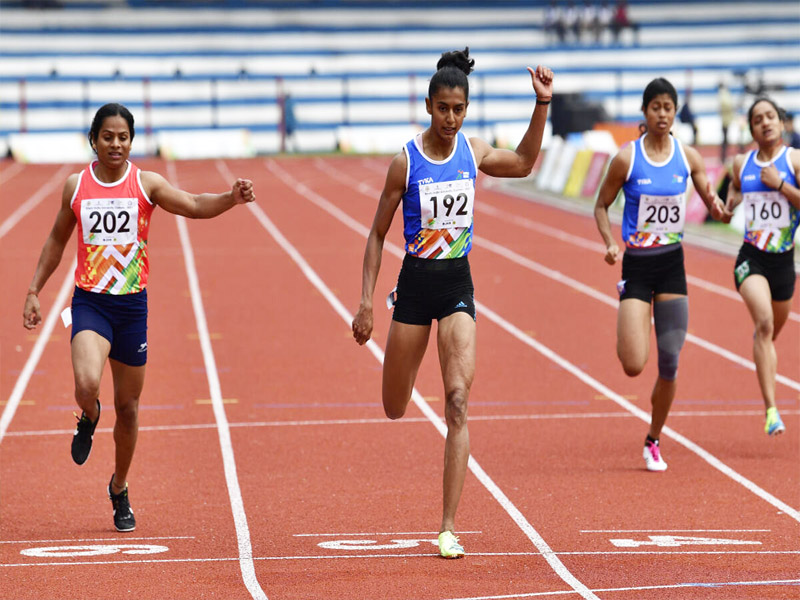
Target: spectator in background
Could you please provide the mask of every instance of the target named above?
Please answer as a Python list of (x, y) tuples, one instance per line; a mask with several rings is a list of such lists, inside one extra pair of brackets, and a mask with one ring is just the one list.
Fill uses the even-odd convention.
[(697, 137), (698, 129), (695, 121), (695, 117), (690, 107), (691, 89), (687, 89), (685, 97), (685, 101), (678, 115), (680, 122), (691, 125), (692, 131), (692, 138), (691, 145), (695, 145), (697, 142)]
[(564, 23), (564, 16), (561, 8), (555, 0), (552, 0), (545, 13), (545, 33), (548, 39), (550, 39), (553, 32), (555, 33), (559, 43), (564, 43), (565, 39), (566, 31)]
[(595, 30), (595, 40), (598, 44), (602, 41), (603, 33), (611, 28), (611, 25), (613, 17), (613, 11), (608, 2), (604, 0), (597, 11)]
[(585, 32), (587, 38), (594, 37), (596, 42), (597, 40), (596, 32), (598, 9), (591, 0), (585, 0), (584, 5), (581, 9), (580, 14), (580, 37), (582, 38)]
[(580, 35), (581, 25), (579, 11), (578, 9), (573, 1), (569, 1), (563, 19), (564, 25), (564, 29), (573, 36), (576, 43), (580, 41)]
[(784, 140), (787, 146), (794, 148), (800, 148), (800, 134), (794, 128), (794, 115), (790, 112), (786, 112), (783, 117), (784, 129)]
[(283, 121), (285, 138), (283, 145), (283, 150), (289, 152), (295, 150), (295, 145), (294, 134), (296, 130), (297, 122), (294, 108), (295, 104), (294, 100), (290, 94), (286, 94), (283, 103)]
[(721, 162), (724, 166), (727, 157), (728, 139), (728, 131), (736, 115), (732, 94), (723, 81), (718, 84), (718, 93), (719, 109), (721, 120), (722, 133), (721, 154)]
[(626, 28), (630, 29), (634, 32), (635, 40), (635, 45), (639, 45), (639, 25), (628, 18), (627, 7), (627, 0), (618, 0), (615, 9), (612, 24), (612, 30), (615, 42), (619, 42), (619, 36), (621, 31)]

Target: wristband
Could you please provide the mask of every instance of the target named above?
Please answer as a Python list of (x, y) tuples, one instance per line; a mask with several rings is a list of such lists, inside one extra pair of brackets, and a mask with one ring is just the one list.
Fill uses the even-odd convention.
[(32, 289), (29, 289), (26, 295), (33, 295), (37, 297), (38, 299), (38, 292)]
[(536, 103), (536, 105), (549, 105), (551, 101), (550, 99), (546, 100), (547, 101), (542, 101), (537, 98)]
[(777, 191), (781, 191), (785, 182), (785, 180), (781, 180), (781, 182), (777, 189)]

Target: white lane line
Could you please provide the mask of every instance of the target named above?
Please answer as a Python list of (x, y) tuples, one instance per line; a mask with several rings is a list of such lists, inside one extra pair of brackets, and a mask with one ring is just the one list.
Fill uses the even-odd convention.
[[(615, 418), (637, 418), (628, 412), (615, 412), (526, 414), (490, 415), (470, 415), (470, 421), (538, 420), (602, 419)], [(388, 424), (392, 422), (384, 418), (370, 418), (368, 419), (345, 419), (236, 422), (229, 423), (230, 428), (262, 427), (290, 427)], [(728, 417), (732, 416), (755, 417), (764, 415), (760, 409), (751, 411), (670, 411), (670, 417)], [(217, 424), (204, 424), (151, 426), (141, 426), (138, 431), (146, 432), (216, 429)], [(56, 429), (7, 432), (6, 437), (16, 437), (61, 435), (74, 433), (74, 429)], [(428, 423), (428, 419), (423, 417), (404, 417), (399, 424)], [(96, 434), (114, 433), (112, 428), (97, 428)], [(799, 415), (800, 410), (781, 410), (782, 415)]]
[(71, 167), (65, 164), (46, 183), (24, 202), (17, 207), (7, 219), (0, 224), (0, 240), (25, 216), (32, 210), (45, 198), (55, 190), (63, 181), (68, 171)]
[(135, 537), (121, 536), (114, 538), (97, 538), (77, 539), (73, 538), (65, 539), (56, 539), (42, 540), (38, 539), (22, 540), (8, 540), (0, 541), (0, 544), (34, 544), (71, 542), (75, 543), (80, 542), (101, 542), (105, 541), (114, 542), (136, 540), (161, 540), (184, 539), (195, 539), (195, 536), (167, 536), (145, 537)]
[[(567, 286), (615, 309), (619, 306), (619, 300), (603, 293), (594, 288), (558, 271), (545, 266), (517, 253), (506, 247), (479, 236), (473, 236), (473, 242), (523, 267)], [(754, 372), (756, 368), (755, 363), (703, 338), (687, 333), (686, 340)], [(336, 171), (319, 158), (314, 163), (329, 176), (369, 197), (375, 197), (381, 193), (374, 189), (365, 188), (363, 184), (359, 184), (351, 178)], [(592, 250), (597, 250), (597, 244), (545, 226), (531, 223), (531, 229), (548, 234), (563, 240), (567, 240)], [(781, 374), (776, 374), (776, 381), (800, 392), (800, 383)], [(348, 226), (351, 218), (346, 215)], [(342, 212), (337, 208), (337, 214)], [(525, 218), (520, 217), (523, 223)]]
[(70, 292), (74, 286), (74, 274), (78, 260), (74, 257), (52, 307), (41, 328), (39, 335), (7, 401), (0, 420), (0, 443), (1, 443), (14, 416), (24, 393), (56, 324), (64, 305), (67, 301)]
[[(328, 537), (351, 536), (374, 536), (417, 535), (427, 535), (438, 536), (439, 532), (373, 532), (351, 533), (305, 533), (293, 534), (293, 537)], [(463, 531), (459, 530), (459, 535), (474, 534), (482, 534), (482, 531)]]
[[(168, 563), (184, 563), (193, 562), (206, 563), (239, 561), (234, 557), (215, 557), (213, 558), (188, 558), (94, 561), (42, 562), (20, 563), (0, 563), (1, 568), (59, 566), (83, 566)], [(593, 552), (589, 551), (559, 552), (554, 554), (566, 556), (647, 555), (768, 555), (773, 556), (800, 555), (800, 549), (789, 551), (621, 551)], [(309, 555), (253, 557), (253, 561), (316, 561), (363, 559), (384, 559), (389, 558), (402, 559), (439, 557), (438, 553), (399, 553), (395, 554), (375, 554)], [(500, 557), (542, 557), (542, 552), (470, 552), (469, 556)], [(578, 593), (571, 590), (560, 593)]]
[[(599, 592), (617, 592), (674, 589), (695, 588), (711, 588), (747, 586), (797, 585), (800, 583), (799, 579), (789, 579), (785, 580), (766, 580), (727, 582), (684, 583), (617, 588), (600, 588), (592, 591)], [(538, 592), (503, 595), (482, 596), (451, 598), (446, 600), (511, 600), (515, 599), (572, 595), (573, 591), (554, 591), (550, 592)]]
[(771, 529), (609, 529), (607, 530), (580, 530), (580, 533), (668, 533), (691, 532), (771, 532)]
[[(184, 218), (176, 215), (176, 221), (184, 256), (187, 275), (191, 293), (191, 299), (196, 321), (205, 366), (222, 455), (225, 477), (237, 536), (240, 568), (245, 586), (254, 600), (268, 600), (256, 577), (252, 556), (252, 549), (248, 524), (238, 479), (229, 426), (224, 406), (218, 372), (208, 329), (192, 247)], [(177, 175), (174, 162), (167, 162), (170, 178), (177, 186)]]
[(4, 184), (12, 178), (18, 173), (23, 170), (24, 164), (19, 162), (15, 162), (9, 167), (1, 171), (0, 172), (0, 185)]
[[(471, 471), (498, 502), (539, 551), (557, 575), (583, 598), (587, 600), (600, 600), (590, 590), (571, 573), (555, 554), (546, 542), (511, 501), (486, 473), (471, 454), (468, 464)], [(349, 326), (354, 318), (289, 241), (283, 235), (256, 203), (251, 203), (247, 205), (259, 221), (284, 250), (290, 255), (304, 274)], [(437, 429), (444, 438), (447, 434), (447, 427), (424, 399), (415, 387), (412, 391), (412, 399), (415, 404)], [(384, 353), (371, 339), (366, 345), (380, 363), (383, 364)], [(268, 167), (285, 181), (284, 176), (280, 169), (269, 161)]]
[[(582, 370), (530, 336), (484, 305), (476, 300), (475, 305), (480, 313), (526, 345), (532, 348), (614, 402), (627, 411), (649, 424), (651, 415), (612, 390)], [(704, 449), (668, 426), (664, 426), (662, 432), (699, 456), (709, 464), (776, 508), (800, 522), (800, 512), (774, 496), (728, 466)], [(363, 225), (354, 220), (326, 199), (295, 180), (273, 161), (268, 161), (266, 166), (292, 189), (365, 237), (369, 235), (369, 230)], [(405, 254), (399, 247), (387, 241), (383, 247), (399, 258)]]

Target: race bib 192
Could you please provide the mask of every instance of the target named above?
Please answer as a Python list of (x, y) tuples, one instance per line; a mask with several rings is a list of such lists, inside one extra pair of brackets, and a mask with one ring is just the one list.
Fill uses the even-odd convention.
[(685, 209), (684, 194), (671, 196), (654, 196), (642, 194), (640, 198), (637, 225), (637, 230), (641, 232), (654, 233), (678, 233), (683, 232), (686, 213)]
[(758, 231), (768, 229), (781, 229), (790, 226), (790, 206), (787, 198), (779, 192), (775, 191), (749, 192), (744, 195), (744, 204), (746, 225), (747, 231)]
[(419, 191), (421, 214), (421, 228), (428, 229), (465, 228), (471, 226), (473, 220), (474, 200), (475, 193), (472, 179), (467, 179), (423, 184), (419, 186)]
[(136, 242), (138, 225), (138, 200), (134, 198), (102, 198), (98, 199), (84, 199), (81, 203), (81, 219), (83, 234), (83, 242), (88, 245), (128, 245)]

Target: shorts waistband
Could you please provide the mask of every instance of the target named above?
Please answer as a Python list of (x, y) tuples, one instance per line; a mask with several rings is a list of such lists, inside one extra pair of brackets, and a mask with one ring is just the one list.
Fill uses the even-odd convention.
[(406, 268), (429, 271), (439, 271), (463, 268), (468, 268), (469, 264), (467, 256), (457, 258), (445, 259), (433, 259), (421, 258), (406, 254), (403, 260), (403, 266)]
[(657, 246), (648, 248), (632, 247), (626, 247), (625, 253), (632, 256), (657, 256), (682, 249), (682, 246), (680, 242), (662, 246)]

